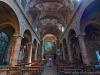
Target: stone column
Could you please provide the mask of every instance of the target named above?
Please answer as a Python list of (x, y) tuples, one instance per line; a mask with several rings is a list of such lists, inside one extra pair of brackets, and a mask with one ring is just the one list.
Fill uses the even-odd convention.
[(58, 60), (62, 60), (63, 56), (63, 53), (62, 49), (63, 51), (62, 43), (60, 43), (59, 49), (57, 49)]
[(29, 45), (29, 49), (28, 56), (28, 63), (31, 64), (32, 62), (32, 52), (33, 44), (31, 43), (27, 44)]
[(84, 35), (79, 35), (78, 38), (81, 51), (82, 59), (84, 64), (89, 65), (90, 63), (88, 55), (86, 48), (84, 39)]
[(13, 40), (14, 44), (12, 46), (11, 59), (10, 57), (11, 61), (11, 65), (14, 65), (12, 66), (17, 65), (19, 52), (20, 51), (21, 41), (22, 37), (19, 35), (13, 35), (14, 41)]
[(71, 50), (70, 43), (66, 46), (68, 47), (68, 51), (69, 63), (72, 64), (73, 62), (73, 60)]
[(38, 49), (38, 45), (36, 45), (35, 52), (35, 56), (34, 60), (37, 61), (37, 57)]
[(41, 51), (40, 53), (41, 48), (39, 47), (41, 47), (39, 43), (38, 45), (37, 52), (37, 59), (41, 60)]
[(13, 47), (12, 45), (14, 45), (15, 39), (14, 37), (11, 37), (11, 39), (9, 43), (9, 46), (6, 58), (7, 63), (10, 64), (11, 64), (11, 57), (13, 56), (11, 56), (13, 49), (12, 51)]
[(63, 44), (62, 49), (62, 54), (63, 60), (66, 60), (65, 55), (65, 49), (63, 48), (65, 48)]
[(40, 59), (42, 59), (42, 44), (43, 46), (42, 41), (40, 41), (40, 45), (38, 46), (40, 46), (39, 50), (40, 54)]

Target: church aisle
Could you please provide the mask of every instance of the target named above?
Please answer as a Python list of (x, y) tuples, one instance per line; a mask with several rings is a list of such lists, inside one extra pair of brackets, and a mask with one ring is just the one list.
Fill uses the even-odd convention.
[(47, 63), (45, 67), (44, 66), (44, 70), (41, 75), (58, 75), (57, 72), (56, 66), (52, 64)]

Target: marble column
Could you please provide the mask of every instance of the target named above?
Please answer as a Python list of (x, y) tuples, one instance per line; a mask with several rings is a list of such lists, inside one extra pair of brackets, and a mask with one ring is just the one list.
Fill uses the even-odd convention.
[(29, 47), (28, 58), (28, 63), (31, 64), (32, 62), (32, 52), (33, 44), (32, 43), (28, 43)]
[(22, 37), (19, 35), (13, 35), (14, 41), (13, 39), (14, 44), (12, 46), (11, 59), (10, 57), (11, 61), (10, 60), (11, 64), (9, 65), (14, 65), (12, 66), (17, 65), (19, 52), (20, 51), (21, 41)]
[(79, 35), (78, 38), (81, 51), (82, 59), (84, 64), (89, 65), (90, 63), (87, 51), (85, 44), (84, 35)]

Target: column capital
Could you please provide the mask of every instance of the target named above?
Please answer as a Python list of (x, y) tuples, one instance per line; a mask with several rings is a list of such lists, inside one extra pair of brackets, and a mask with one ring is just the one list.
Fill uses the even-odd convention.
[(34, 45), (30, 42), (28, 42), (27, 45)]
[(76, 36), (78, 37), (83, 37), (87, 34), (83, 33), (81, 33)]
[(24, 37), (20, 34), (14, 34), (13, 37), (19, 38), (23, 38)]

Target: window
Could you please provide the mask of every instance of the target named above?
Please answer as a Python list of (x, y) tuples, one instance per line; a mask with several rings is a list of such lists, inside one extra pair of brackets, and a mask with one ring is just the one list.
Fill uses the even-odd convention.
[(96, 51), (96, 55), (98, 60), (99, 63), (100, 61), (100, 52), (98, 51)]
[(3, 33), (5, 32), (0, 32), (0, 65), (6, 65), (7, 64), (6, 59), (7, 55), (6, 57), (7, 53), (7, 50), (9, 41), (8, 38), (7, 34)]

